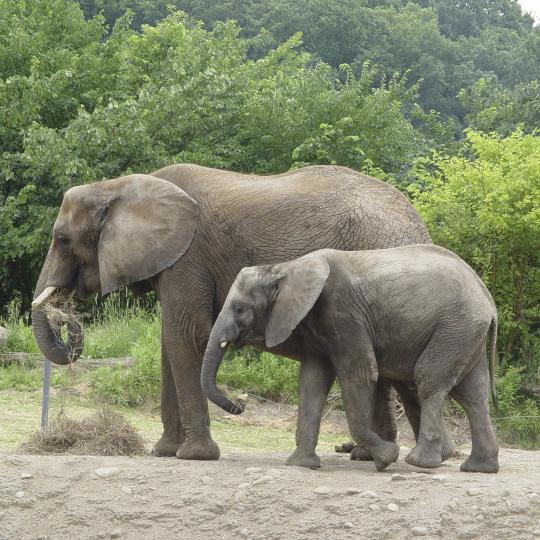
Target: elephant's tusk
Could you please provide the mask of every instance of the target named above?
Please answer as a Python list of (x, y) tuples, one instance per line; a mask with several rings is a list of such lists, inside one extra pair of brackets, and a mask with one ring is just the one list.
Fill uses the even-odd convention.
[(45, 288), (43, 292), (32, 302), (32, 308), (35, 309), (39, 307), (41, 305), (54, 293), (57, 288), (58, 287), (52, 286), (50, 286)]
[(226, 341), (222, 341), (220, 344), (221, 348), (224, 349), (228, 344), (228, 342)]

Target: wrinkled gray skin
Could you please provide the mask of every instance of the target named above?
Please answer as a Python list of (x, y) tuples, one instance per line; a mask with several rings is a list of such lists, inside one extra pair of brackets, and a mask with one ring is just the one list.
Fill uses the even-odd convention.
[[(444, 458), (443, 403), (449, 393), (463, 406), (469, 417), (473, 451), (461, 467), (461, 471), (498, 472), (498, 446), (491, 423), (488, 404), (490, 388), (494, 399), (493, 372), (497, 326), (496, 308), (490, 294), (473, 270), (455, 254), (432, 244), (381, 250), (351, 252), (322, 250), (289, 262), (242, 269), (234, 282), (213, 328), (203, 362), (201, 380), (204, 391), (212, 401), (232, 413), (241, 413), (241, 408), (227, 399), (216, 387), (216, 374), (225, 349), (230, 344), (239, 347), (250, 344), (271, 349), (292, 339), (302, 344), (304, 353), (300, 374), (300, 399), (295, 451), (286, 463), (317, 468), (321, 462), (315, 452), (322, 410), (331, 385), (338, 376), (351, 435), (356, 442), (368, 448), (378, 470), (382, 470), (398, 458), (399, 448), (395, 442), (382, 439), (371, 427), (375, 384), (379, 376), (417, 388), (421, 409), (420, 431), (416, 446), (405, 459), (409, 464), (430, 468), (439, 466)], [(491, 361), (486, 361), (486, 341), (489, 332), (491, 345)]]
[[(77, 298), (86, 298), (95, 293), (105, 294), (127, 284), (138, 291), (155, 289), (162, 307), (162, 396), (161, 405), (164, 433), (154, 450), (154, 455), (194, 459), (217, 459), (220, 451), (210, 436), (207, 402), (200, 385), (200, 370), (204, 351), (214, 321), (237, 274), (242, 267), (295, 258), (320, 248), (353, 249), (381, 248), (431, 241), (425, 227), (412, 206), (397, 190), (385, 183), (343, 167), (315, 166), (275, 176), (252, 176), (189, 165), (172, 165), (148, 175), (133, 175), (73, 188), (66, 192), (53, 231), (53, 238), (36, 287), (34, 299), (41, 299), (55, 287), (74, 292)], [(77, 358), (82, 347), (82, 336), (72, 330), (66, 345), (51, 328), (42, 310), (37, 305), (33, 312), (34, 335), (41, 350), (54, 363), (65, 364)], [(381, 379), (377, 386), (379, 415), (373, 428), (383, 439), (396, 440), (396, 429), (391, 385)], [(302, 356), (300, 342), (293, 339), (275, 349), (281, 354), (295, 358)], [(402, 398), (408, 403), (407, 414), (419, 425), (419, 409), (415, 396), (403, 390)], [(356, 448), (356, 457), (365, 458), (370, 454)]]

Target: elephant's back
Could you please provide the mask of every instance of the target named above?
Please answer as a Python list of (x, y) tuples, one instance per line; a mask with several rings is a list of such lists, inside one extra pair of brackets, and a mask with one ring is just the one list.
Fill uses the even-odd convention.
[(268, 221), (277, 220), (281, 223), (280, 230), (289, 235), (300, 227), (302, 237), (311, 237), (313, 241), (323, 227), (328, 229), (323, 236), (334, 238), (330, 241), (308, 242), (315, 249), (329, 247), (352, 250), (385, 248), (416, 243), (432, 243), (429, 233), (411, 203), (395, 188), (389, 184), (345, 167), (325, 165), (315, 165), (275, 175), (251, 175), (209, 168), (191, 164), (178, 164), (161, 169), (151, 174), (173, 182), (184, 190), (210, 212), (222, 214), (225, 222), (230, 216), (252, 230), (265, 225), (270, 233), (277, 233)]
[[(375, 304), (379, 298), (394, 298), (397, 304), (415, 304), (418, 308), (431, 302), (446, 302), (448, 309), (464, 309), (480, 313), (489, 320), (495, 309), (493, 300), (488, 290), (478, 275), (466, 262), (453, 252), (439, 246), (422, 244), (350, 253), (346, 255), (349, 275), (358, 280), (367, 298)], [(324, 256), (330, 260), (330, 264), (339, 265), (342, 259), (337, 251), (327, 250)]]

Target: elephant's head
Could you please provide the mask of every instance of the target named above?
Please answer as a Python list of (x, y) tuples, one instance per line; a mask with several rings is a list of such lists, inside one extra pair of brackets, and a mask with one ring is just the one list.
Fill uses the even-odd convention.
[(51, 326), (42, 308), (46, 302), (60, 293), (71, 293), (80, 300), (97, 293), (106, 294), (125, 285), (148, 279), (175, 263), (188, 249), (196, 231), (198, 216), (198, 204), (183, 191), (170, 182), (147, 175), (135, 174), (111, 180), (75, 187), (66, 192), (53, 229), (52, 241), (37, 284), (32, 305), (33, 330), (38, 346), (48, 359), (59, 364), (66, 364), (79, 358), (83, 343), (82, 332), (74, 326), (68, 326), (68, 344), (62, 341), (58, 330)]
[(231, 414), (240, 414), (243, 410), (243, 405), (233, 403), (220, 392), (216, 385), (217, 372), (227, 346), (262, 345), (271, 348), (285, 341), (313, 307), (323, 288), (330, 272), (327, 261), (321, 256), (309, 255), (296, 260), (279, 264), (245, 268), (239, 273), (228, 294), (223, 307), (213, 327), (204, 357), (201, 375), (202, 388), (209, 399)]

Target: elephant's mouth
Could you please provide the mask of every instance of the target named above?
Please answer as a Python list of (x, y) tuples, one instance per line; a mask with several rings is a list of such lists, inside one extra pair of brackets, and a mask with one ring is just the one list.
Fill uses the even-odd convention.
[[(82, 320), (75, 307), (74, 294), (64, 288), (48, 286), (35, 299), (32, 303), (32, 324), (37, 343), (46, 358), (55, 363), (64, 365), (75, 362), (79, 357), (82, 351), (84, 341)], [(68, 333), (65, 342), (62, 336), (64, 327)]]

